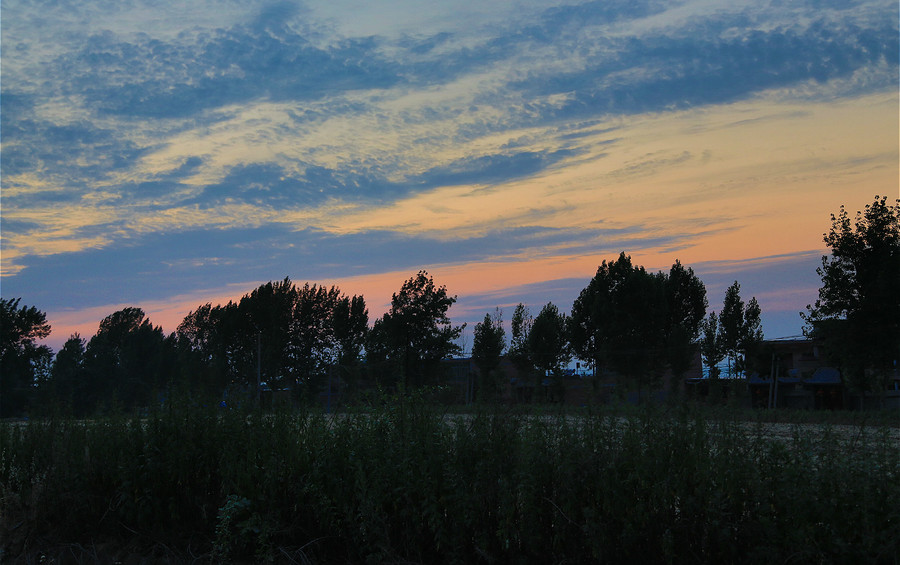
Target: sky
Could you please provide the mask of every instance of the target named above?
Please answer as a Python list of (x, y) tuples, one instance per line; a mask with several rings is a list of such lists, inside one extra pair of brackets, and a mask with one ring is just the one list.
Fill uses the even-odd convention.
[(137, 306), (168, 333), (202, 303), (224, 304), (271, 280), (337, 285), (344, 293), (365, 295), (372, 321), (388, 309), (392, 292), (422, 268), (459, 300), (449, 312), (455, 323), (473, 324), (500, 306), (508, 319), (519, 301), (536, 313), (550, 300), (566, 312), (601, 264), (624, 252), (651, 271), (668, 270), (676, 259), (695, 270), (707, 287), (710, 310), (720, 310), (726, 288), (737, 279), (743, 299), (758, 298), (767, 339), (801, 334), (805, 306), (815, 301), (831, 213), (860, 210), (877, 196), (900, 197), (897, 0), (807, 0), (399, 1), (325, 0), (269, 2), (250, 0), (4, 0), (0, 9), (0, 294), (45, 311), (54, 331), (46, 342), (57, 350), (73, 332), (90, 338), (102, 318), (126, 306)]

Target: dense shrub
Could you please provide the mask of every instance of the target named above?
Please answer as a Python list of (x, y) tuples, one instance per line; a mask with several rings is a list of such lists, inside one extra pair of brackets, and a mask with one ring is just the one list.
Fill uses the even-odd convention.
[(531, 415), (496, 409), (449, 416), (421, 402), (400, 398), (377, 409), (339, 415), (288, 412), (266, 413), (175, 405), (141, 417), (79, 421), (62, 419), (0, 425), (0, 561), (25, 563), (62, 554), (75, 561), (115, 560), (136, 553), (156, 561), (356, 563), (371, 562), (463, 563), (593, 562), (607, 563), (897, 562), (900, 521), (900, 448), (891, 430), (860, 427), (851, 434), (828, 427), (794, 426), (792, 437), (771, 438), (766, 426), (719, 419), (706, 421), (699, 413), (640, 411), (626, 417), (610, 413)]

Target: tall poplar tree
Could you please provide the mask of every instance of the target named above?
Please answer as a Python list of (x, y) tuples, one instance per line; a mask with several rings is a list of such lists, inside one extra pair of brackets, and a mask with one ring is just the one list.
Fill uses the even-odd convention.
[(475, 325), (472, 353), (472, 358), (479, 371), (479, 376), (476, 396), (480, 398), (495, 398), (499, 390), (499, 380), (496, 372), (500, 364), (505, 345), (505, 331), (502, 324), (502, 312), (498, 307), (493, 315), (486, 313), (483, 321)]
[(710, 379), (718, 379), (720, 375), (719, 363), (725, 358), (725, 352), (721, 342), (721, 336), (717, 314), (714, 310), (703, 321), (701, 325), (701, 338), (699, 346), (704, 365), (707, 367), (708, 375)]
[(534, 368), (528, 343), (531, 330), (534, 320), (527, 306), (522, 303), (518, 303), (515, 309), (511, 321), (511, 341), (508, 353), (510, 360), (516, 368), (519, 373), (524, 377)]
[(744, 320), (744, 303), (740, 296), (740, 286), (737, 280), (726, 290), (723, 307), (719, 316), (720, 334), (721, 344), (728, 362), (728, 378), (734, 377), (735, 363), (739, 355), (745, 329)]
[(748, 369), (748, 359), (753, 360), (763, 338), (763, 333), (761, 325), (761, 310), (757, 300), (754, 296), (746, 305), (740, 296), (740, 284), (736, 281), (727, 289), (719, 321), (719, 338), (722, 349), (728, 361), (728, 377), (732, 378), (746, 373)]

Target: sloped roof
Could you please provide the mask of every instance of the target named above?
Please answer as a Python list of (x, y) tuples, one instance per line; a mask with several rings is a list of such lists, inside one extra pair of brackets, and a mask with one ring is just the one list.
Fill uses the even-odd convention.
[(841, 384), (840, 372), (836, 369), (832, 367), (820, 367), (815, 370), (812, 376), (804, 381), (808, 384), (834, 384), (836, 385)]

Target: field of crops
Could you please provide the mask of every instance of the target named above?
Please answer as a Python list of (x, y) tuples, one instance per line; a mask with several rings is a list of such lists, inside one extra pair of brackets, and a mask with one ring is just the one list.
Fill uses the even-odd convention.
[(457, 415), (420, 401), (393, 399), (377, 406), (335, 416), (295, 410), (271, 413), (173, 405), (140, 417), (115, 416), (83, 422), (61, 418), (0, 426), (0, 562), (80, 562), (469, 563), (634, 563), (807, 563), (812, 562), (897, 563), (900, 541), (900, 435), (890, 426), (770, 423), (733, 419), (693, 409), (524, 413), (507, 408), (484, 408)]

